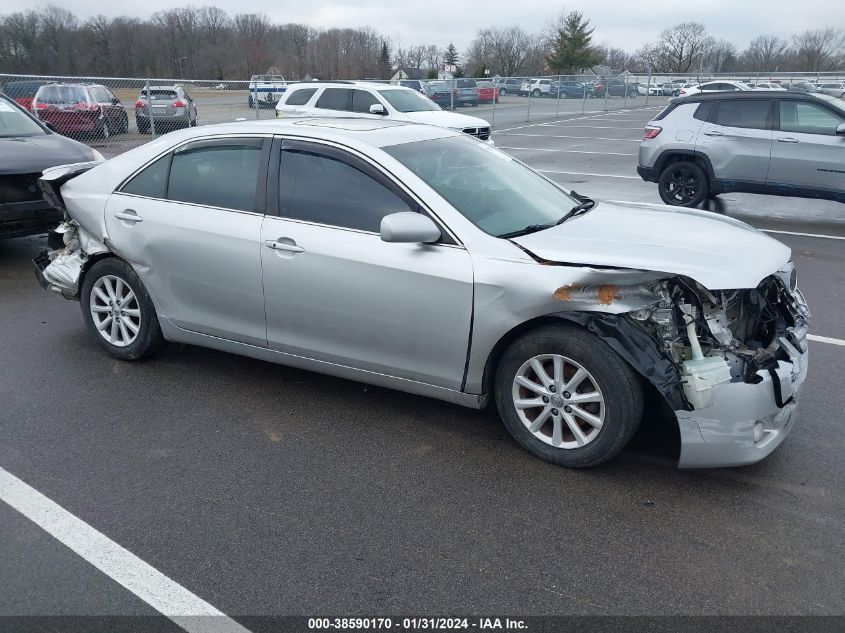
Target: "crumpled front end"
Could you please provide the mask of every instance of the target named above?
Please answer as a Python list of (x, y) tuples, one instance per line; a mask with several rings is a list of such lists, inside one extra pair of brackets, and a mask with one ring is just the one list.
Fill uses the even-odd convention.
[(108, 248), (75, 222), (71, 220), (59, 225), (55, 231), (63, 236), (64, 248), (43, 252), (33, 260), (36, 276), (40, 285), (44, 288), (63, 295), (67, 298), (77, 298), (79, 291), (79, 284), (83, 271), (92, 257), (110, 252)]
[(688, 278), (678, 277), (659, 282), (651, 288), (660, 299), (656, 305), (629, 315), (659, 342), (665, 355), (677, 365), (687, 406), (675, 410), (681, 437), (680, 468), (691, 468), (735, 466), (754, 463), (766, 457), (782, 442), (794, 424), (800, 391), (806, 377), (808, 362), (807, 325), (810, 315), (806, 302), (795, 284), (795, 272), (790, 263), (752, 289), (710, 291)]

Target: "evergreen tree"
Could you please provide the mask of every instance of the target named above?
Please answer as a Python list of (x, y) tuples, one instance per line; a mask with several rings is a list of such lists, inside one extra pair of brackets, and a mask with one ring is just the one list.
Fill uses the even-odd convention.
[(459, 55), (456, 48), (453, 43), (450, 42), (444, 53), (444, 64), (457, 67), (459, 59)]
[(556, 73), (574, 74), (599, 63), (601, 59), (591, 44), (592, 34), (595, 28), (590, 28), (589, 20), (585, 20), (582, 13), (573, 11), (564, 16), (560, 23), (552, 48), (552, 54), (546, 58), (548, 64)]
[(378, 59), (378, 67), (382, 79), (390, 79), (391, 70), (390, 53), (387, 42), (383, 40), (382, 43)]

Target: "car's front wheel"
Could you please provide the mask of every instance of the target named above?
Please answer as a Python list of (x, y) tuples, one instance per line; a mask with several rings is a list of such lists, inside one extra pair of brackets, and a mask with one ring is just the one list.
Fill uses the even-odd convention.
[(659, 194), (664, 203), (674, 206), (694, 207), (700, 204), (709, 195), (709, 188), (706, 174), (700, 166), (688, 161), (679, 161), (666, 166), (661, 173), (658, 182)]
[(536, 97), (535, 98), (540, 96), (541, 92), (539, 89), (536, 89), (532, 91), (532, 96)]
[(502, 356), (495, 375), (495, 398), (498, 410), (506, 427), (518, 442), (534, 456), (565, 467), (590, 467), (611, 459), (630, 441), (639, 425), (643, 406), (642, 388), (638, 378), (630, 367), (603, 342), (582, 328), (568, 325), (542, 327), (524, 335), (512, 343)]
[(163, 346), (164, 341), (154, 306), (140, 279), (130, 265), (117, 258), (108, 258), (95, 263), (85, 275), (80, 294), (80, 301), (84, 319), (91, 333), (100, 345), (116, 357), (125, 360), (135, 360), (154, 353)]

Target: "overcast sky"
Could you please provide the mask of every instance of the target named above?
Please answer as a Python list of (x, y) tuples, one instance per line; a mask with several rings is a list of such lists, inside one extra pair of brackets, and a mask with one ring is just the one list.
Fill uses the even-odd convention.
[[(595, 27), (594, 41), (633, 51), (646, 41), (655, 39), (660, 30), (672, 24), (691, 20), (703, 22), (711, 34), (732, 41), (741, 49), (754, 37), (763, 33), (786, 37), (799, 31), (845, 25), (845, 2), (837, 0), (698, 0), (689, 3), (672, 0), (580, 0), (559, 4), (545, 0), (522, 0), (492, 2), (488, 0), (300, 0), (222, 0), (207, 2), (199, 1), (185, 4), (215, 4), (229, 13), (260, 12), (269, 15), (274, 21), (303, 23), (316, 27), (351, 26), (372, 26), (382, 33), (406, 45), (433, 43), (444, 46), (452, 40), (461, 52), (481, 27), (519, 25), (529, 31), (540, 31), (563, 9), (583, 11)], [(144, 18), (156, 11), (180, 6), (171, 0), (114, 1), (90, 0), (62, 0), (56, 4), (72, 11), (81, 18), (102, 14), (111, 16), (124, 14)], [(1, 0), (0, 14), (37, 7), (33, 0)]]

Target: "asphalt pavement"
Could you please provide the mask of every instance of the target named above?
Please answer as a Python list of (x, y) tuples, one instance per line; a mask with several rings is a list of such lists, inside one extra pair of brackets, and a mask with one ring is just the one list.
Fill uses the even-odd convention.
[[(42, 291), (36, 284), (28, 261), (46, 245), (35, 236), (0, 243), (0, 467), (237, 622), (250, 615), (407, 614), (845, 615), (842, 554), (845, 543), (843, 392), (841, 385), (845, 346), (812, 340), (810, 370), (795, 428), (782, 445), (764, 462), (743, 468), (697, 471), (676, 470), (677, 439), (672, 432), (648, 420), (632, 444), (610, 463), (587, 471), (563, 470), (532, 457), (519, 448), (492, 414), (204, 349), (173, 344), (155, 358), (133, 364), (114, 360), (97, 346), (84, 328), (79, 305)], [(643, 124), (658, 110), (618, 110), (496, 125), (495, 143), (561, 183), (597, 199), (659, 202), (655, 185), (636, 178), (636, 148)], [(150, 614), (150, 607), (9, 507), (0, 502), (0, 614)], [(812, 334), (845, 340), (843, 289), (845, 274), (845, 205), (800, 199), (725, 194), (711, 208), (770, 231), (793, 249), (801, 287), (813, 309)]]

